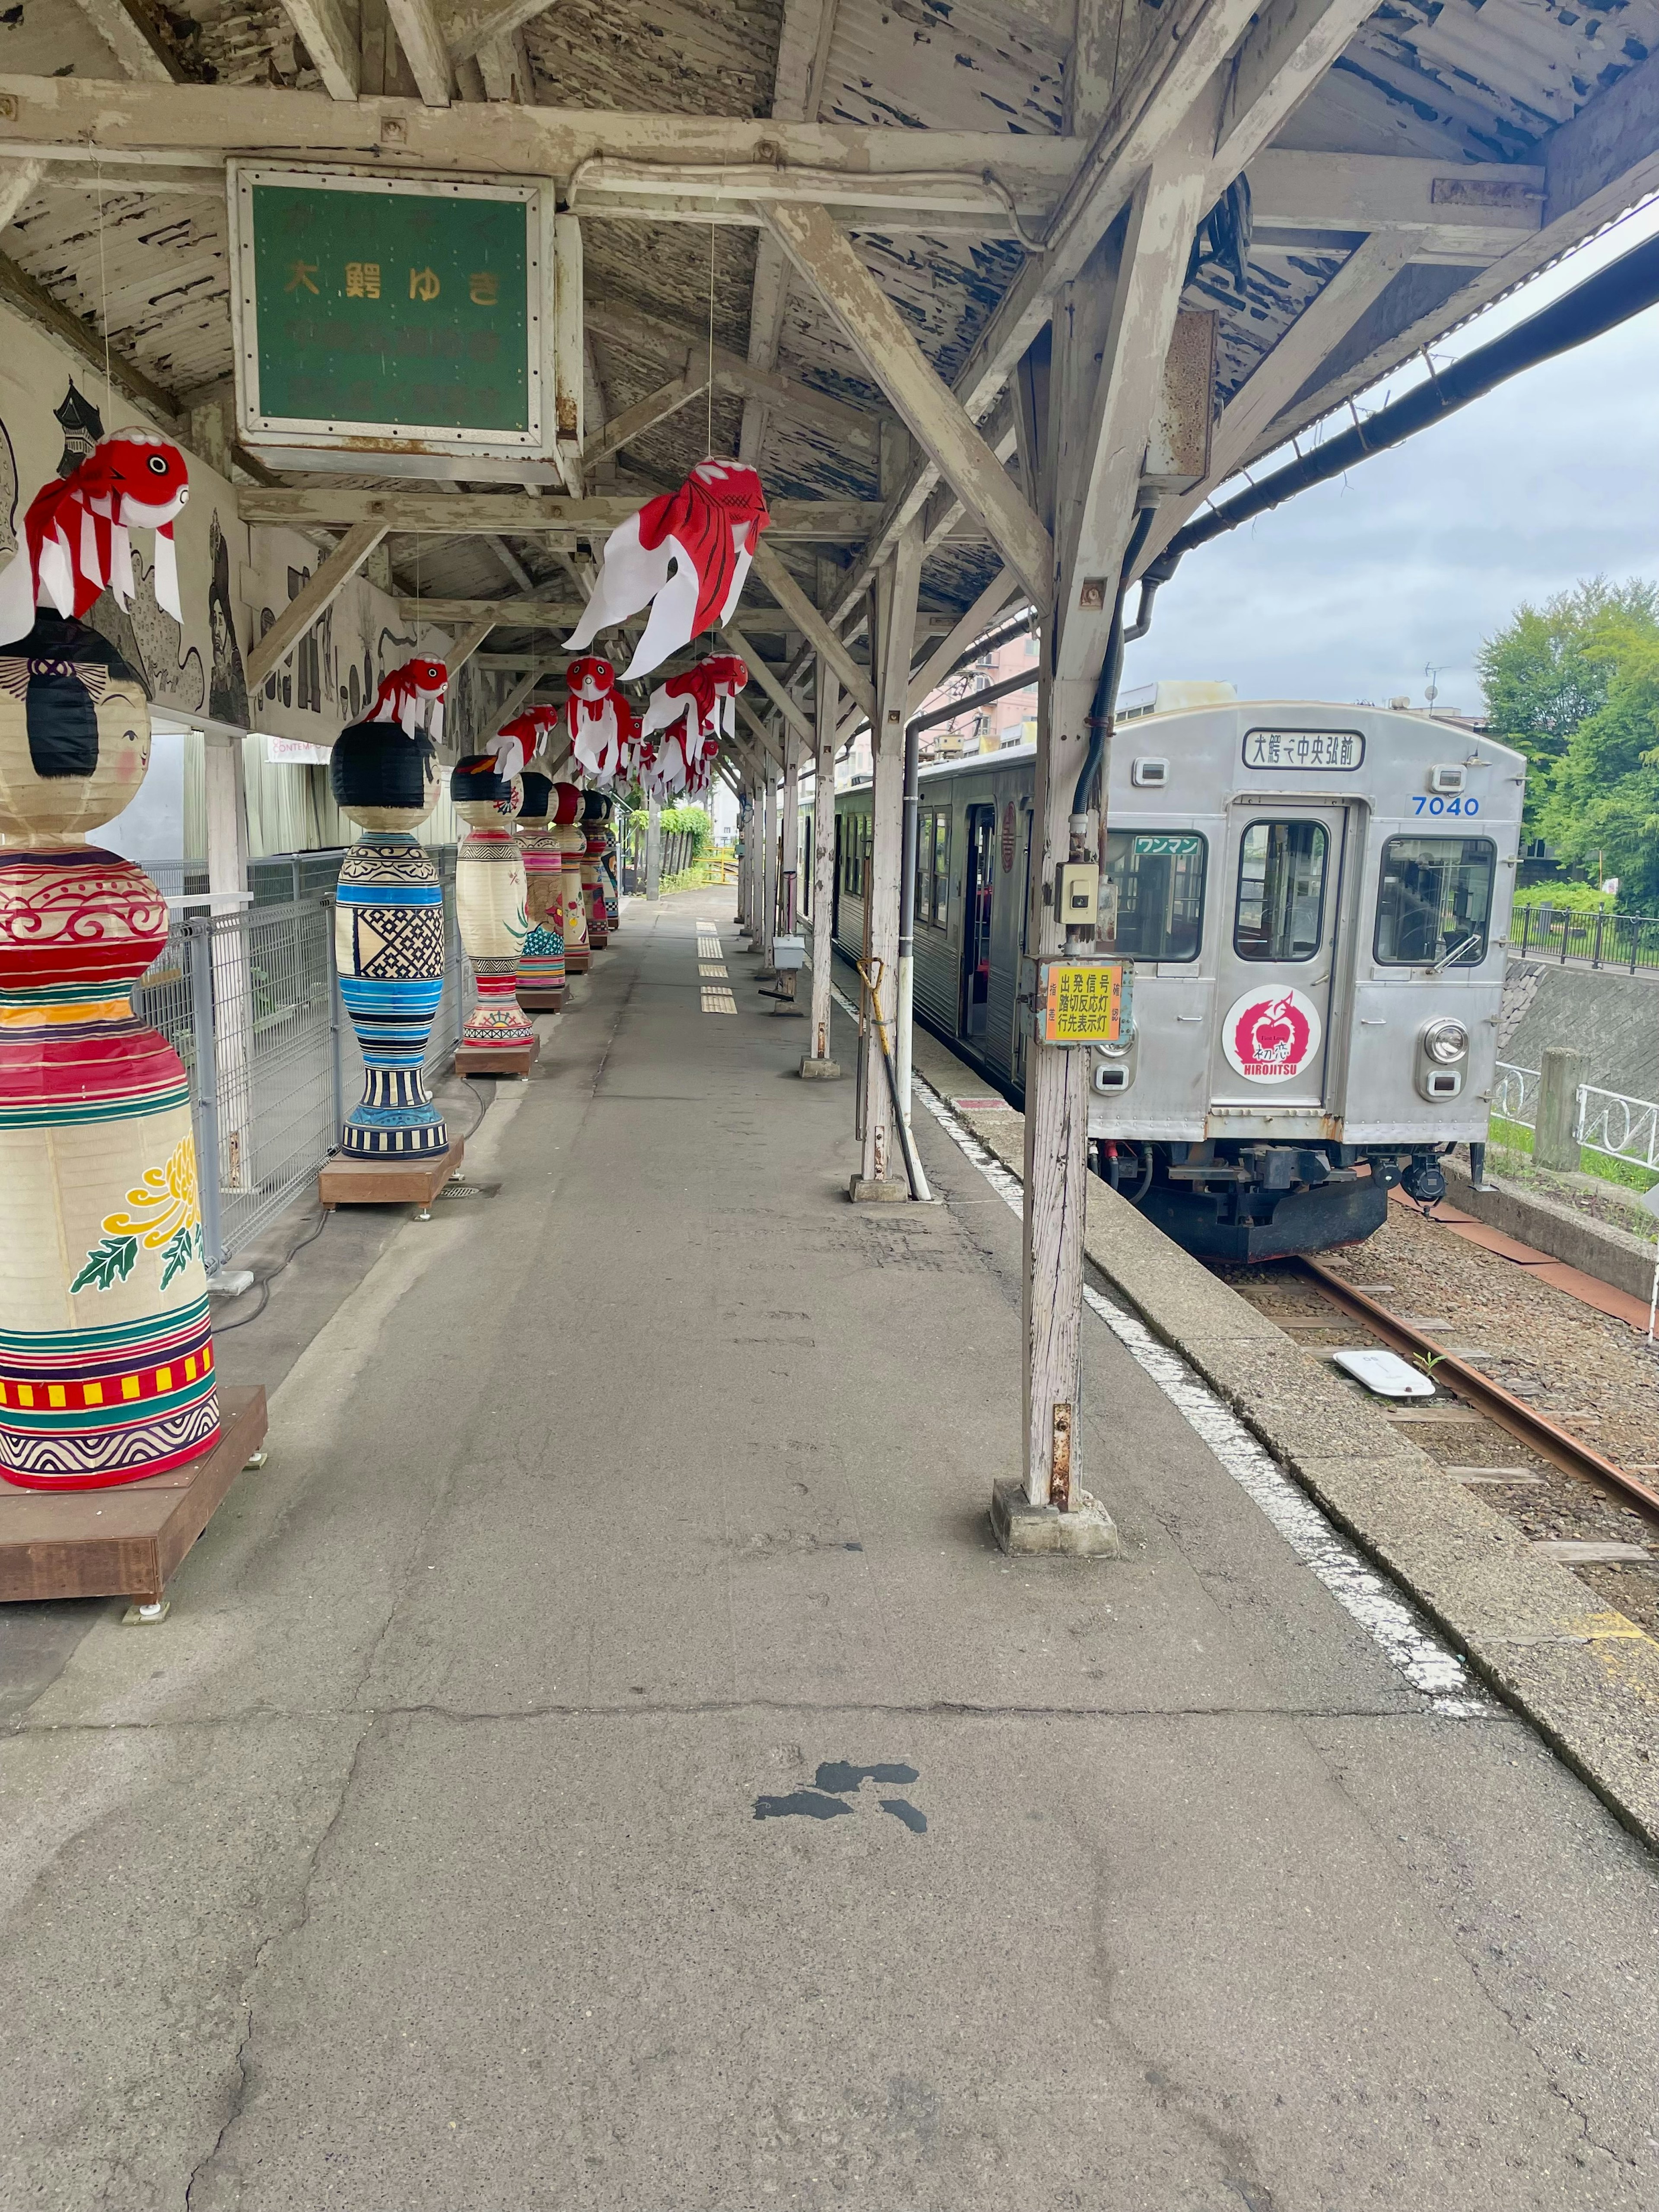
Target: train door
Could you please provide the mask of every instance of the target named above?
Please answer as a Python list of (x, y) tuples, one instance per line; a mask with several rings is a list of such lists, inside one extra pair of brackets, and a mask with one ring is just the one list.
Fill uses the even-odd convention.
[(1325, 1102), (1328, 1033), (1350, 811), (1342, 804), (1311, 805), (1264, 798), (1235, 808), (1228, 837), (1228, 885), (1218, 955), (1217, 1005), (1222, 1011), (1211, 1070), (1212, 1097), (1216, 1104), (1272, 1112), (1279, 1106), (1317, 1110)]
[(846, 818), (839, 811), (836, 815), (834, 827), (834, 864), (832, 874), (832, 896), (830, 928), (830, 934), (832, 941), (839, 939), (841, 933), (841, 895), (842, 890), (843, 830)]
[(966, 1038), (981, 1037), (987, 1033), (991, 981), (993, 908), (996, 860), (995, 805), (970, 805), (966, 810), (966, 844), (963, 878), (964, 915), (960, 1033)]

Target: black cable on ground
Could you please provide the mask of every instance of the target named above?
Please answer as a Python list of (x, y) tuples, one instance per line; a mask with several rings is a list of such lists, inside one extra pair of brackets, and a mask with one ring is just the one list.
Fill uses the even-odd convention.
[(319, 1237), (330, 1218), (332, 1209), (321, 1208), (317, 1225), (294, 1244), (281, 1262), (232, 1303), (239, 1303), (256, 1288), (259, 1294), (259, 1302), (252, 1312), (235, 1321), (213, 1323), (213, 1332), (216, 1336), (248, 1325), (263, 1313), (269, 1301), (270, 1285), (292, 1262), (298, 1254)]

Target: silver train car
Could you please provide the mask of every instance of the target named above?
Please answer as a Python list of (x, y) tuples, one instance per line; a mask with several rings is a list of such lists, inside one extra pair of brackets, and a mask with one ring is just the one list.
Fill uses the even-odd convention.
[[(1113, 748), (1100, 939), (1133, 973), (1132, 1023), (1121, 1045), (1091, 1050), (1090, 1134), (1097, 1169), (1189, 1251), (1224, 1261), (1273, 1258), (1363, 1238), (1382, 1224), (1394, 1185), (1426, 1203), (1444, 1192), (1439, 1156), (1455, 1143), (1486, 1141), (1526, 768), (1516, 751), (1417, 714), (1296, 702), (1256, 702), (1152, 715), (1120, 726)], [(1030, 1012), (1018, 1000), (1030, 857), (1034, 749), (1024, 745), (926, 768), (921, 779), (915, 986), (917, 1017), (1018, 1103), (1022, 1097)], [(833, 940), (850, 957), (862, 952), (872, 828), (869, 787), (837, 793)]]

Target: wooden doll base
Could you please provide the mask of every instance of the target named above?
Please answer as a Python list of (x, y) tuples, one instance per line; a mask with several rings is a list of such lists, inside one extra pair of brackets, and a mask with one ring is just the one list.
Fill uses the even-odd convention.
[(325, 1164), (319, 1175), (319, 1203), (325, 1209), (346, 1204), (414, 1204), (426, 1208), (460, 1168), (464, 1155), (464, 1139), (454, 1138), (444, 1152), (399, 1159), (338, 1156)]
[(539, 1056), (540, 1041), (533, 1036), (526, 1046), (514, 1048), (462, 1044), (456, 1048), (453, 1065), (456, 1076), (489, 1075), (526, 1078)]
[(521, 987), (516, 990), (515, 996), (520, 1007), (526, 1012), (561, 1012), (564, 1005), (565, 993), (563, 987)]
[(236, 1476), (262, 1447), (267, 1427), (265, 1393), (262, 1386), (220, 1386), (221, 1438), (210, 1451), (161, 1474), (134, 1483), (82, 1491), (40, 1491), (0, 1484), (0, 1602), (125, 1595), (145, 1606), (159, 1606), (166, 1583), (206, 1526)]

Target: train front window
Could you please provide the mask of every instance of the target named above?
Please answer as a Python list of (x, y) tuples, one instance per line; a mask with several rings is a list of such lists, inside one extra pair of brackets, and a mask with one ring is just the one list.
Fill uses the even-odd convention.
[(1486, 956), (1496, 866), (1496, 844), (1486, 838), (1405, 836), (1389, 839), (1383, 848), (1374, 953), (1378, 964), (1456, 967), (1477, 965)]
[(1102, 933), (1106, 949), (1120, 957), (1175, 963), (1195, 960), (1200, 949), (1208, 842), (1200, 835), (1188, 832), (1109, 831), (1104, 894), (1102, 903)]
[(1289, 963), (1310, 960), (1321, 943), (1328, 839), (1324, 824), (1306, 817), (1254, 822), (1245, 830), (1241, 844), (1238, 897), (1234, 936), (1235, 952), (1243, 959)]

